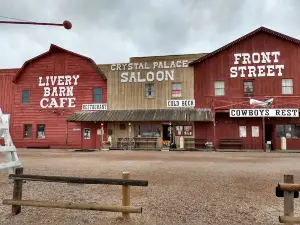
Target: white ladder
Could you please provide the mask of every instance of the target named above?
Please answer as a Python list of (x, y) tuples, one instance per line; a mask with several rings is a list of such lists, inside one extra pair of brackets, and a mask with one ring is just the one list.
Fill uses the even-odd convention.
[(5, 144), (4, 146), (0, 145), (0, 152), (3, 152), (7, 161), (8, 162), (2, 163), (0, 163), (0, 170), (8, 170), (10, 174), (14, 173), (14, 169), (21, 166), (21, 163), (17, 155), (16, 149), (12, 141), (11, 136), (9, 130), (9, 122), (5, 120), (4, 116), (2, 113), (1, 107), (0, 109), (0, 137), (4, 136), (4, 140)]

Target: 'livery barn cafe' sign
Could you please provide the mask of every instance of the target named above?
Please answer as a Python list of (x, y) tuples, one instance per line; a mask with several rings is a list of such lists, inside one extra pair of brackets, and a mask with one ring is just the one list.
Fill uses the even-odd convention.
[[(111, 71), (122, 71), (120, 74), (120, 82), (124, 83), (151, 82), (155, 80), (160, 82), (166, 80), (174, 80), (175, 72), (175, 68), (181, 68), (188, 67), (188, 60), (179, 60), (175, 61), (170, 61), (146, 62), (127, 63), (123, 64), (111, 64)], [(141, 72), (146, 71), (148, 72)]]
[(232, 78), (243, 77), (241, 78), (250, 77), (266, 77), (283, 76), (284, 65), (280, 64), (280, 51), (275, 51), (273, 52), (263, 52), (257, 53), (257, 52), (249, 54), (250, 53), (238, 53), (234, 54), (234, 64), (237, 65), (230, 68), (230, 77)]
[(62, 75), (60, 76), (53, 76), (39, 77), (39, 87), (43, 87), (43, 92), (44, 98), (41, 99), (40, 104), (41, 108), (64, 108), (66, 107), (71, 108), (75, 107), (75, 102), (76, 98), (74, 96), (74, 86), (77, 86), (78, 84), (79, 75)]

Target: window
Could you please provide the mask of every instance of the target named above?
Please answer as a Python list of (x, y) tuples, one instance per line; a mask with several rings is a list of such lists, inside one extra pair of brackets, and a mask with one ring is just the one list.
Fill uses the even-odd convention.
[(125, 130), (126, 128), (126, 124), (120, 124), (120, 130)]
[(91, 129), (89, 128), (84, 128), (84, 139), (91, 139)]
[(282, 94), (293, 94), (293, 80), (291, 79), (282, 79)]
[(224, 96), (225, 94), (225, 88), (224, 81), (215, 81), (214, 85), (215, 89), (215, 96)]
[(22, 90), (22, 104), (29, 104), (30, 100), (29, 102), (30, 92), (29, 90)]
[(24, 124), (24, 136), (22, 137), (27, 138), (31, 138), (32, 136), (32, 125), (26, 124)]
[(135, 129), (136, 137), (160, 137), (161, 133), (161, 125), (153, 125), (142, 124), (138, 125), (135, 125)]
[(253, 82), (254, 81), (244, 81), (244, 96), (252, 96), (254, 95)]
[(181, 87), (181, 83), (172, 83), (172, 97), (177, 98), (181, 97), (181, 93), (182, 91)]
[(145, 85), (145, 97), (148, 98), (154, 98), (154, 84), (152, 83), (148, 83), (146, 84)]
[(300, 125), (294, 125), (290, 124), (288, 125), (276, 125), (276, 137), (278, 138), (282, 137), (291, 138), (300, 138)]
[(93, 91), (93, 102), (96, 102), (101, 103), (102, 101), (102, 88), (94, 88)]
[(38, 124), (37, 127), (37, 138), (45, 138), (45, 125), (43, 124)]

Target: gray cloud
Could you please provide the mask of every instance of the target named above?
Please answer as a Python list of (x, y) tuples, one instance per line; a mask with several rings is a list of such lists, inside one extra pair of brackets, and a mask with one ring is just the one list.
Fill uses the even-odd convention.
[(91, 0), (87, 1), (77, 0), (31, 0), (27, 1), (17, 0), (13, 1), (3, 0), (0, 3), (0, 16), (5, 16), (34, 21), (60, 23), (66, 19), (72, 22), (73, 28), (69, 31), (59, 27), (28, 26), (20, 25), (6, 25), (0, 24), (0, 68), (9, 68), (20, 67), (27, 60), (47, 50), (52, 43), (92, 58), (98, 63), (128, 62), (129, 57), (170, 54), (176, 54), (210, 52), (247, 33), (261, 26), (265, 26), (300, 39), (299, 17), (300, 1), (294, 0), (173, 0)]

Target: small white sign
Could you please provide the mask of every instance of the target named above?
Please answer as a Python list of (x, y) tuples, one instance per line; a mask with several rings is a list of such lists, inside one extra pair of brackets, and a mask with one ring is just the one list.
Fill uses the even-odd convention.
[(246, 126), (240, 126), (239, 129), (239, 133), (240, 137), (247, 137), (246, 130)]
[(102, 135), (102, 129), (97, 129), (97, 135)]
[(195, 100), (167, 100), (167, 107), (195, 107)]
[(81, 128), (73, 128), (73, 131), (81, 131)]
[(299, 117), (299, 110), (297, 109), (265, 109), (261, 108), (263, 109), (230, 109), (229, 114), (230, 112), (230, 117)]
[(82, 110), (89, 111), (98, 110), (96, 111), (101, 110), (107, 110), (107, 105), (106, 103), (103, 103), (99, 104), (82, 104)]

